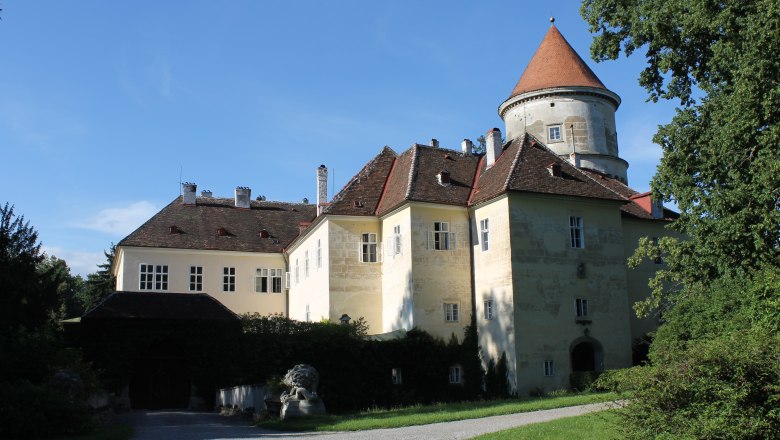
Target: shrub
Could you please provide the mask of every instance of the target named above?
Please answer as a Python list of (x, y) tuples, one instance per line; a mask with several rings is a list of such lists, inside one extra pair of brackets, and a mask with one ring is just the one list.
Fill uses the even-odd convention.
[(592, 388), (594, 383), (599, 377), (603, 373), (600, 371), (584, 371), (580, 372), (573, 372), (569, 374), (570, 386), (571, 388), (577, 391), (590, 391)]

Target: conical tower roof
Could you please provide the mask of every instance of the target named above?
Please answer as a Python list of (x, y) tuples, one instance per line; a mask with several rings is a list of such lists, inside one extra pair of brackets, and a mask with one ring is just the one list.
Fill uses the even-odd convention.
[(574, 86), (582, 86), (606, 89), (604, 85), (566, 40), (554, 25), (551, 26), (512, 92), (510, 98), (524, 93), (547, 88)]

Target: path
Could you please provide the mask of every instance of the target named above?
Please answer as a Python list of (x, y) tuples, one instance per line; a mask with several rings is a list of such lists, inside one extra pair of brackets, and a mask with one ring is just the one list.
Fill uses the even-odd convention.
[(398, 428), (348, 432), (312, 432), (308, 433), (271, 431), (250, 426), (246, 420), (210, 413), (179, 411), (135, 411), (117, 418), (118, 422), (131, 424), (135, 430), (134, 440), (195, 440), (218, 439), (307, 439), (326, 440), (345, 439), (349, 440), (450, 439), (467, 439), (481, 434), (503, 430), (518, 426), (585, 414), (610, 408), (609, 403), (591, 404), (547, 410), (449, 422)]

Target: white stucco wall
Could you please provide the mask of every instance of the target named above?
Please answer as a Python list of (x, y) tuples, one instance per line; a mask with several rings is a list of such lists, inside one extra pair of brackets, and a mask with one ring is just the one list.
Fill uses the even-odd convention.
[[(286, 293), (283, 288), (281, 293), (256, 293), (254, 289), (254, 277), (256, 268), (285, 269), (283, 254), (155, 248), (133, 247), (119, 247), (117, 251), (117, 291), (141, 291), (139, 287), (139, 273), (141, 264), (168, 265), (168, 291), (150, 290), (154, 292), (189, 293), (190, 266), (203, 266), (203, 291), (194, 293), (206, 293), (218, 300), (235, 313), (257, 312), (263, 314), (286, 313)], [(223, 267), (236, 267), (235, 292), (223, 292)]]
[[(411, 222), (411, 210), (407, 204), (401, 209), (388, 215), (382, 219), (382, 234), (384, 245), (384, 255), (382, 267), (382, 317), (383, 325), (382, 332), (389, 332), (400, 329), (409, 330), (414, 327), (413, 301), (414, 293), (412, 277), (412, 245)], [(401, 245), (400, 253), (394, 255), (392, 247), (392, 240), (395, 225), (400, 227)]]
[[(306, 311), (309, 307), (309, 319), (316, 322), (326, 319), (330, 319), (330, 279), (329, 275), (330, 267), (329, 255), (330, 251), (330, 243), (328, 233), (330, 224), (326, 216), (310, 230), (306, 232), (305, 237), (289, 249), (288, 259), (290, 275), (289, 310), (289, 318), (301, 321), (307, 321)], [(317, 267), (317, 245), (318, 241), (322, 248), (322, 258), (321, 267)], [(305, 274), (305, 257), (307, 250), (309, 254), (309, 275)], [(295, 277), (295, 271), (296, 259), (299, 266), (299, 274), (297, 283)]]

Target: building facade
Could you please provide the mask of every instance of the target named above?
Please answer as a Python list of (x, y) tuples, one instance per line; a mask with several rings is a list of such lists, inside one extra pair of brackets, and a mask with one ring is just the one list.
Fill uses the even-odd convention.
[(184, 184), (182, 195), (117, 245), (117, 291), (207, 292), (235, 312), (281, 313), (298, 320), (314, 321), (364, 318), (373, 334), (400, 332), (416, 327), (439, 337), (462, 336), (464, 327), (475, 321), (484, 362), (507, 354), (510, 385), (521, 394), (534, 388), (555, 389), (569, 386), (569, 373), (631, 366), (632, 343), (656, 326), (654, 319), (638, 320), (631, 311), (631, 305), (648, 294), (647, 280), (659, 266), (650, 262), (637, 269), (627, 269), (626, 258), (633, 253), (640, 237), (661, 237), (675, 214), (627, 185), (627, 161), (620, 159), (614, 118), (621, 99), (605, 87), (553, 25), (509, 97), (498, 109), (505, 123), (506, 140), (497, 127), (487, 131), (485, 152), (476, 155), (468, 139), (457, 150), (442, 148), (435, 139), (428, 145), (416, 144), (400, 154), (385, 146), (330, 201), (327, 194), (327, 167), (317, 167), (317, 202), (297, 204), (252, 200), (250, 189), (238, 187), (234, 199), (215, 198), (209, 192), (197, 197), (195, 184)]

